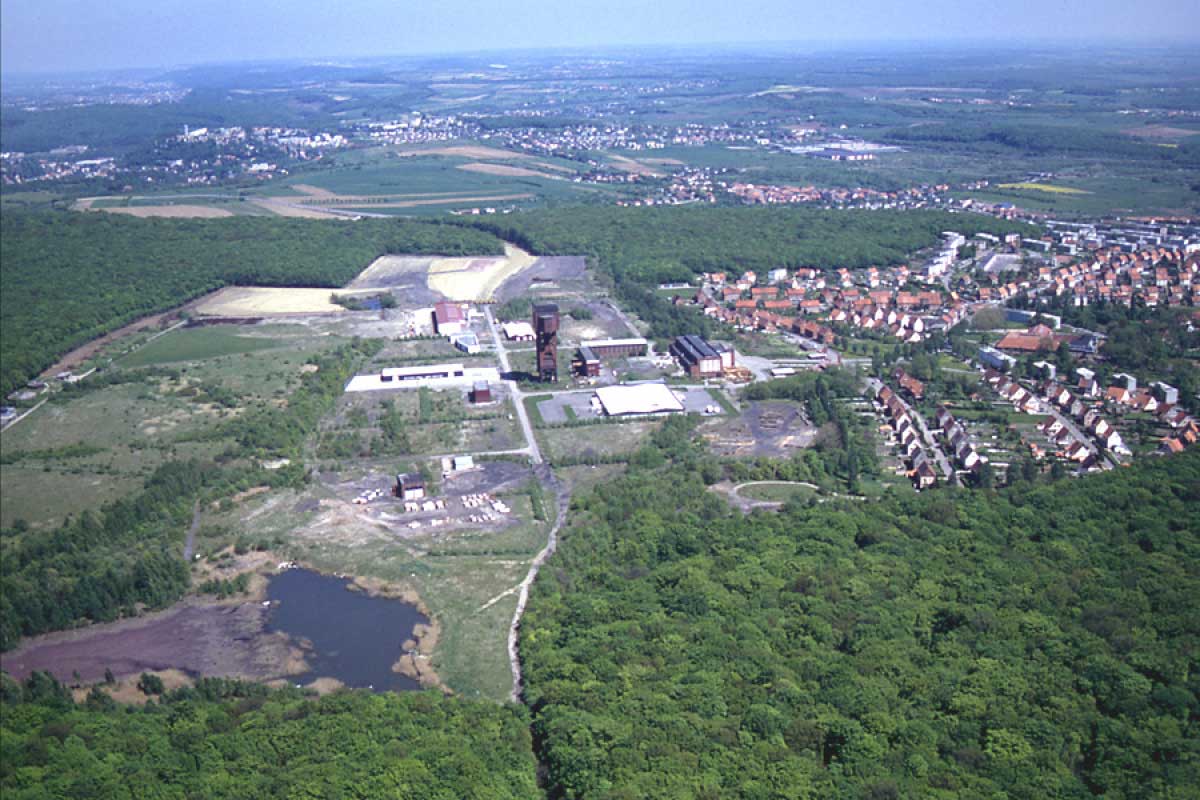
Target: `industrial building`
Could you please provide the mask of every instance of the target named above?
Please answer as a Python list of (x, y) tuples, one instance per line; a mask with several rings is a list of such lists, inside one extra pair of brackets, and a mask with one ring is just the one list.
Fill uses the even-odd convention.
[(576, 373), (583, 377), (597, 377), (600, 375), (601, 363), (601, 359), (588, 345), (584, 345), (579, 348), (575, 364)]
[(640, 338), (628, 338), (624, 339), (604, 339), (583, 341), (578, 350), (574, 364), (575, 372), (582, 377), (597, 377), (600, 373), (602, 359), (636, 356), (645, 356), (648, 352), (649, 346), (647, 340)]
[(386, 383), (419, 380), (458, 378), (464, 377), (465, 371), (463, 364), (459, 363), (441, 364), (386, 368), (380, 371), (380, 380)]
[(535, 333), (536, 367), (539, 381), (558, 382), (557, 349), (558, 331), (560, 319), (558, 305), (551, 303), (540, 303), (533, 306), (533, 326)]
[(397, 497), (405, 501), (409, 501), (423, 499), (426, 495), (425, 484), (423, 479), (420, 475), (402, 474), (398, 474), (395, 492)]
[(643, 338), (626, 338), (624, 339), (609, 339), (587, 340), (582, 342), (581, 347), (588, 347), (593, 354), (602, 359), (635, 356), (645, 356), (648, 351), (648, 341)]
[(731, 348), (721, 345), (715, 345), (696, 335), (684, 335), (676, 338), (670, 348), (670, 353), (678, 360), (685, 371), (694, 378), (718, 377), (725, 371), (734, 367), (734, 352)]
[(465, 367), (461, 362), (386, 368), (377, 372), (355, 375), (346, 384), (345, 391), (349, 393), (386, 390), (405, 390), (423, 387), (445, 389), (462, 387), (469, 388), (478, 381), (497, 381), (501, 378), (496, 367)]
[(466, 318), (460, 305), (443, 301), (435, 304), (433, 314), (434, 327), (438, 335), (449, 336), (465, 332), (467, 327)]
[(610, 416), (637, 414), (657, 414), (684, 411), (683, 405), (667, 385), (663, 383), (644, 383), (603, 387), (596, 390), (595, 397), (604, 413)]

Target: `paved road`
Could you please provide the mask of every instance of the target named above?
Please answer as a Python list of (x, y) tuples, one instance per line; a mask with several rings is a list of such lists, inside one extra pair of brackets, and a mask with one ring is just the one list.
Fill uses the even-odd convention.
[(29, 416), (43, 406), (49, 399), (45, 398), (23, 413), (15, 417), (5, 424), (0, 430), (7, 430)]
[[(512, 397), (517, 415), (528, 445), (531, 461), (536, 465), (542, 463), (543, 459), (539, 448), (523, 402), (524, 396), (516, 382), (512, 380), (506, 380)], [(510, 364), (502, 337), (498, 330), (490, 305), (484, 307), (486, 317), (496, 348), (502, 374), (511, 374)]]
[[(897, 392), (897, 397), (908, 412), (910, 417), (920, 431), (927, 450), (944, 473), (946, 481), (953, 484), (960, 484), (960, 480), (954, 470), (952, 465), (939, 445), (935, 441), (922, 416), (900, 397)], [(873, 378), (868, 378), (867, 382), (874, 391), (878, 391), (883, 382)]]
[(1110, 470), (1113, 466), (1106, 453), (1102, 451), (1095, 445), (1094, 440), (1081, 429), (1070, 416), (1063, 414), (1059, 408), (1051, 401), (1044, 401), (1043, 404), (1057, 420), (1063, 424), (1075, 439), (1084, 444), (1092, 455), (1096, 457), (1098, 465), (1103, 469)]

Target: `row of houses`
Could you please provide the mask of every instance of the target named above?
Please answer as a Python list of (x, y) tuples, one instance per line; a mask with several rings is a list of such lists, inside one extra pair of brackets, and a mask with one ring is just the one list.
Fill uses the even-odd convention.
[(959, 467), (972, 472), (978, 471), (986, 461), (977, 451), (970, 439), (965, 425), (955, 419), (946, 406), (940, 406), (935, 415), (935, 420), (942, 437)]
[[(1080, 427), (1096, 440), (1100, 446), (1117, 455), (1126, 456), (1132, 455), (1131, 451), (1127, 448), (1115, 426), (1104, 417), (1101, 408), (1086, 402), (1057, 381), (1047, 381), (1043, 390), (1044, 397), (1068, 415), (1080, 423)], [(1091, 393), (1094, 378), (1084, 376), (1079, 383)]]
[(1034, 279), (981, 291), (981, 299), (1008, 299), (1022, 293), (1071, 298), (1072, 305), (1081, 306), (1104, 301), (1130, 306), (1136, 301), (1149, 306), (1194, 306), (1200, 304), (1200, 254), (1183, 248), (1151, 247), (1129, 253), (1118, 246), (1092, 252), (1085, 262), (1040, 267)]
[(929, 456), (922, 447), (920, 434), (910, 415), (909, 410), (893, 389), (885, 384), (881, 384), (875, 398), (894, 435), (899, 450), (909, 467), (908, 475), (918, 489), (928, 488), (936, 484), (937, 472)]

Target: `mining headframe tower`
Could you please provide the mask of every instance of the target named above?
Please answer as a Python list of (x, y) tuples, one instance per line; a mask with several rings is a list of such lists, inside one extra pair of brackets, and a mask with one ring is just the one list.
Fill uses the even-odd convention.
[(535, 333), (536, 361), (539, 380), (543, 382), (558, 382), (557, 353), (557, 336), (560, 318), (558, 305), (551, 303), (533, 304), (533, 325)]

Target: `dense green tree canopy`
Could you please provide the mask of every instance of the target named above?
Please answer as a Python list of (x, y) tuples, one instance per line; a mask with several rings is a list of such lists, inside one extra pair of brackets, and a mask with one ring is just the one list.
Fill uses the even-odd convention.
[(0, 793), (8, 800), (131, 798), (316, 798), (500, 800), (538, 796), (527, 718), (521, 708), (447, 698), (435, 693), (374, 694), (348, 690), (313, 701), (294, 691), (273, 692), (227, 681), (204, 680), (197, 689), (180, 690), (144, 707), (118, 707), (97, 691), (79, 708), (53, 680), (40, 675), (20, 688), (6, 681), (0, 726)]
[(924, 797), (1190, 797), (1200, 783), (1197, 662), (1200, 644), (1200, 452), (1093, 477), (996, 493), (947, 490), (874, 503), (795, 504), (781, 513), (736, 514), (692, 472), (674, 466), (636, 471), (577, 500), (574, 522), (536, 587), (522, 628), (522, 653), (537, 745), (548, 772), (552, 797)]

